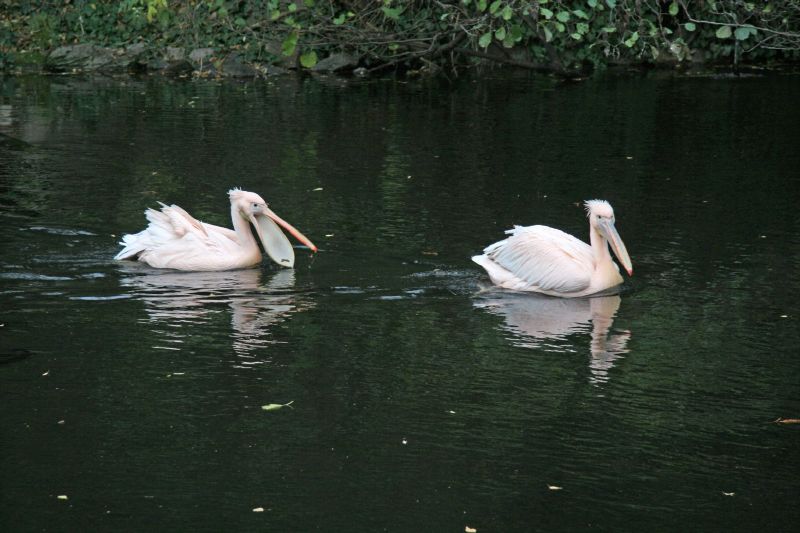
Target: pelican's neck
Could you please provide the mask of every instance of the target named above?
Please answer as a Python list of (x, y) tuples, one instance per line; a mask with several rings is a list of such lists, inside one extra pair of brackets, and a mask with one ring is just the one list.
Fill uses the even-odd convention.
[(602, 264), (613, 263), (610, 253), (607, 240), (597, 231), (597, 229), (590, 224), (590, 240), (591, 246), (595, 260), (595, 268)]
[(231, 217), (235, 232), (240, 244), (247, 247), (252, 246), (258, 247), (257, 246), (251, 227), (248, 221), (243, 218), (236, 206), (232, 203), (231, 208)]

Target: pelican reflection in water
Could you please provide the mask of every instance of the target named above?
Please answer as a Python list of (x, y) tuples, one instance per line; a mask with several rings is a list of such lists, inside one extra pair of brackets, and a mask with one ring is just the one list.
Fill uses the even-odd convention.
[(618, 295), (567, 299), (497, 290), (492, 290), (475, 300), (475, 306), (502, 317), (504, 321), (503, 327), (513, 335), (513, 344), (524, 347), (533, 347), (550, 351), (574, 351), (574, 342), (568, 338), (573, 334), (590, 333), (590, 369), (593, 383), (608, 381), (608, 372), (618, 358), (628, 352), (627, 345), (631, 335), (628, 331), (610, 333), (621, 300)]
[[(262, 274), (261, 269), (247, 269), (213, 272), (190, 272), (154, 270), (133, 263), (122, 271), (129, 275), (122, 278), (121, 285), (128, 288), (134, 297), (144, 302), (150, 321), (175, 326), (198, 326), (207, 322), (222, 309), (229, 309), (231, 313), (232, 339), (233, 347), (239, 357), (254, 359), (252, 352), (273, 342), (270, 338), (270, 327), (297, 312), (311, 308), (313, 304), (294, 291), (295, 279), (294, 270), (285, 269), (269, 274)], [(181, 339), (192, 334), (186, 329), (172, 329), (167, 335)]]

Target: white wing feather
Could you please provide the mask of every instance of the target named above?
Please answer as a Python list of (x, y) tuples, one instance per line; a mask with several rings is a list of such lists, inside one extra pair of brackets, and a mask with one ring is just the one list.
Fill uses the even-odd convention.
[(570, 235), (559, 230), (545, 226), (536, 225), (525, 227), (518, 226), (505, 232), (511, 236), (484, 249), (484, 255), (472, 259), (485, 268), (495, 282), (507, 288), (518, 290), (535, 290), (543, 292), (570, 293), (582, 291), (589, 287), (594, 269), (594, 258), (589, 245)]
[(227, 229), (202, 223), (190, 215), (183, 209), (176, 205), (168, 206), (161, 202), (162, 210), (148, 209), (144, 212), (149, 224), (142, 232), (123, 236), (121, 244), (125, 247), (114, 258), (119, 259), (138, 258), (157, 268), (167, 268), (176, 267), (176, 260), (181, 262), (180, 268), (187, 269), (208, 261), (209, 255), (222, 253), (225, 246), (224, 241), (232, 240), (228, 233), (235, 233)]

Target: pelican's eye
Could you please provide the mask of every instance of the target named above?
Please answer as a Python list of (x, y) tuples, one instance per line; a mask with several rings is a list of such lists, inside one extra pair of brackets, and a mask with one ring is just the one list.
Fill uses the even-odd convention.
[(254, 203), (256, 202), (252, 203), (252, 207), (254, 208), (258, 208), (258, 203)]

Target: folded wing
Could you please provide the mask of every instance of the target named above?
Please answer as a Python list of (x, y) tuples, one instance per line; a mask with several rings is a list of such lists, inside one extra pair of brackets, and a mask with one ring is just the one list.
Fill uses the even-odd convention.
[(589, 287), (594, 267), (594, 258), (589, 245), (570, 235), (554, 228), (538, 225), (525, 227), (518, 226), (506, 232), (509, 237), (485, 248), (484, 255), (473, 257), (474, 261), (485, 268), (495, 283), (506, 288), (517, 290), (532, 290), (562, 294), (582, 291)]

